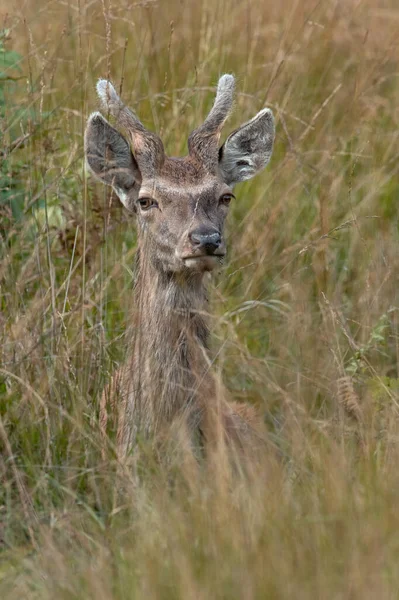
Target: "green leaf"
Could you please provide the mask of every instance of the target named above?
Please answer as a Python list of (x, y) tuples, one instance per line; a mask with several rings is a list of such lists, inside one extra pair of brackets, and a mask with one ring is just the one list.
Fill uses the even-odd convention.
[(0, 68), (15, 68), (21, 71), (21, 68), (19, 64), (22, 58), (20, 54), (14, 51), (6, 50), (4, 48), (0, 48)]

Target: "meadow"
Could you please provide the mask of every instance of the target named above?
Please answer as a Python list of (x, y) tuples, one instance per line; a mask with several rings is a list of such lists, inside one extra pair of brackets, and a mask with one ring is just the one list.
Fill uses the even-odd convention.
[[(399, 597), (399, 230), (398, 226), (399, 74), (399, 8), (396, 0), (137, 0), (0, 0), (0, 597), (5, 600), (34, 599), (276, 599), (393, 600)], [(120, 472), (111, 435), (105, 458), (101, 451), (98, 412), (101, 391), (126, 354), (126, 329), (134, 301), (135, 222), (109, 190), (94, 181), (85, 168), (82, 139), (88, 115), (99, 108), (94, 86), (99, 77), (109, 78), (146, 125), (160, 133), (169, 155), (185, 155), (188, 133), (201, 122), (211, 106), (218, 77), (225, 72), (236, 74), (238, 92), (234, 113), (225, 127), (225, 135), (267, 105), (276, 119), (276, 146), (268, 168), (254, 179), (237, 186), (227, 225), (229, 257), (210, 285), (213, 362), (232, 398), (258, 406), (267, 427), (267, 450), (260, 466), (242, 474), (215, 460), (197, 462), (181, 448), (165, 448), (166, 462), (144, 442), (135, 452), (129, 467)]]

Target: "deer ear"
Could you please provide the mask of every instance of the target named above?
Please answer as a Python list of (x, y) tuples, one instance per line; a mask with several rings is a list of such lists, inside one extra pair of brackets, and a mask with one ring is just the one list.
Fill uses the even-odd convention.
[(135, 210), (135, 204), (141, 184), (141, 175), (137, 164), (132, 153), (128, 142), (119, 132), (108, 123), (100, 113), (96, 112), (91, 115), (88, 121), (85, 134), (85, 154), (87, 163), (92, 173), (105, 184), (111, 185), (125, 207), (131, 210)]
[(225, 181), (228, 185), (233, 185), (238, 182), (246, 180), (254, 176), (266, 166), (270, 159), (272, 153), (275, 131), (273, 115), (270, 109), (265, 108), (261, 111), (252, 119), (230, 134), (219, 151), (219, 166)]

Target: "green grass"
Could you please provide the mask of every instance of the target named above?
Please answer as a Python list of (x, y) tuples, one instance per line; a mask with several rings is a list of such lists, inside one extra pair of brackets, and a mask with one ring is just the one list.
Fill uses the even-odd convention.
[[(14, 599), (238, 598), (396, 599), (399, 595), (398, 438), (399, 379), (398, 140), (398, 8), (393, 0), (272, 2), (221, 0), (151, 2), (30, 0), (23, 3), (0, 1), (0, 220), (0, 598)], [(112, 445), (104, 461), (97, 419), (100, 392), (127, 351), (124, 332), (134, 300), (132, 277), (136, 238), (134, 222), (108, 190), (95, 183), (85, 171), (82, 143), (86, 119), (98, 107), (94, 89), (97, 77), (110, 77), (146, 125), (161, 133), (169, 154), (185, 154), (187, 135), (203, 119), (213, 100), (213, 87), (222, 72), (233, 72), (239, 81), (236, 109), (224, 130), (226, 134), (266, 105), (274, 110), (278, 132), (273, 157), (265, 173), (238, 187), (228, 223), (229, 261), (211, 285), (212, 350), (232, 398), (259, 405), (268, 428), (268, 449), (261, 464), (245, 475), (230, 472), (217, 457), (197, 464), (179, 444), (156, 453), (144, 443), (134, 454), (128, 469), (118, 467)]]

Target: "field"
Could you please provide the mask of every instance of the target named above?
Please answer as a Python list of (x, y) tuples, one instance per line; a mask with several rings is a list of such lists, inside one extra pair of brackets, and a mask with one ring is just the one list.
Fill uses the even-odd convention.
[[(399, 107), (399, 8), (396, 0), (153, 0), (0, 0), (0, 598), (5, 599), (264, 599), (394, 600), (399, 597), (399, 227)], [(235, 110), (224, 129), (225, 135), (267, 105), (274, 111), (277, 131), (273, 158), (265, 171), (249, 182), (238, 185), (228, 222), (228, 260), (210, 284), (213, 364), (233, 399), (257, 405), (264, 415), (269, 443), (261, 467), (240, 474), (216, 459), (198, 463), (182, 448), (173, 448), (166, 461), (145, 444), (136, 450), (128, 470), (119, 468), (111, 438), (106, 458), (101, 455), (98, 410), (101, 391), (126, 354), (125, 330), (134, 301), (133, 276), (136, 237), (134, 221), (107, 188), (95, 183), (84, 167), (83, 136), (87, 116), (99, 107), (94, 88), (98, 77), (109, 77), (146, 125), (161, 134), (169, 155), (185, 155), (188, 133), (203, 120), (212, 103), (216, 80), (224, 71), (236, 74), (238, 91)]]

